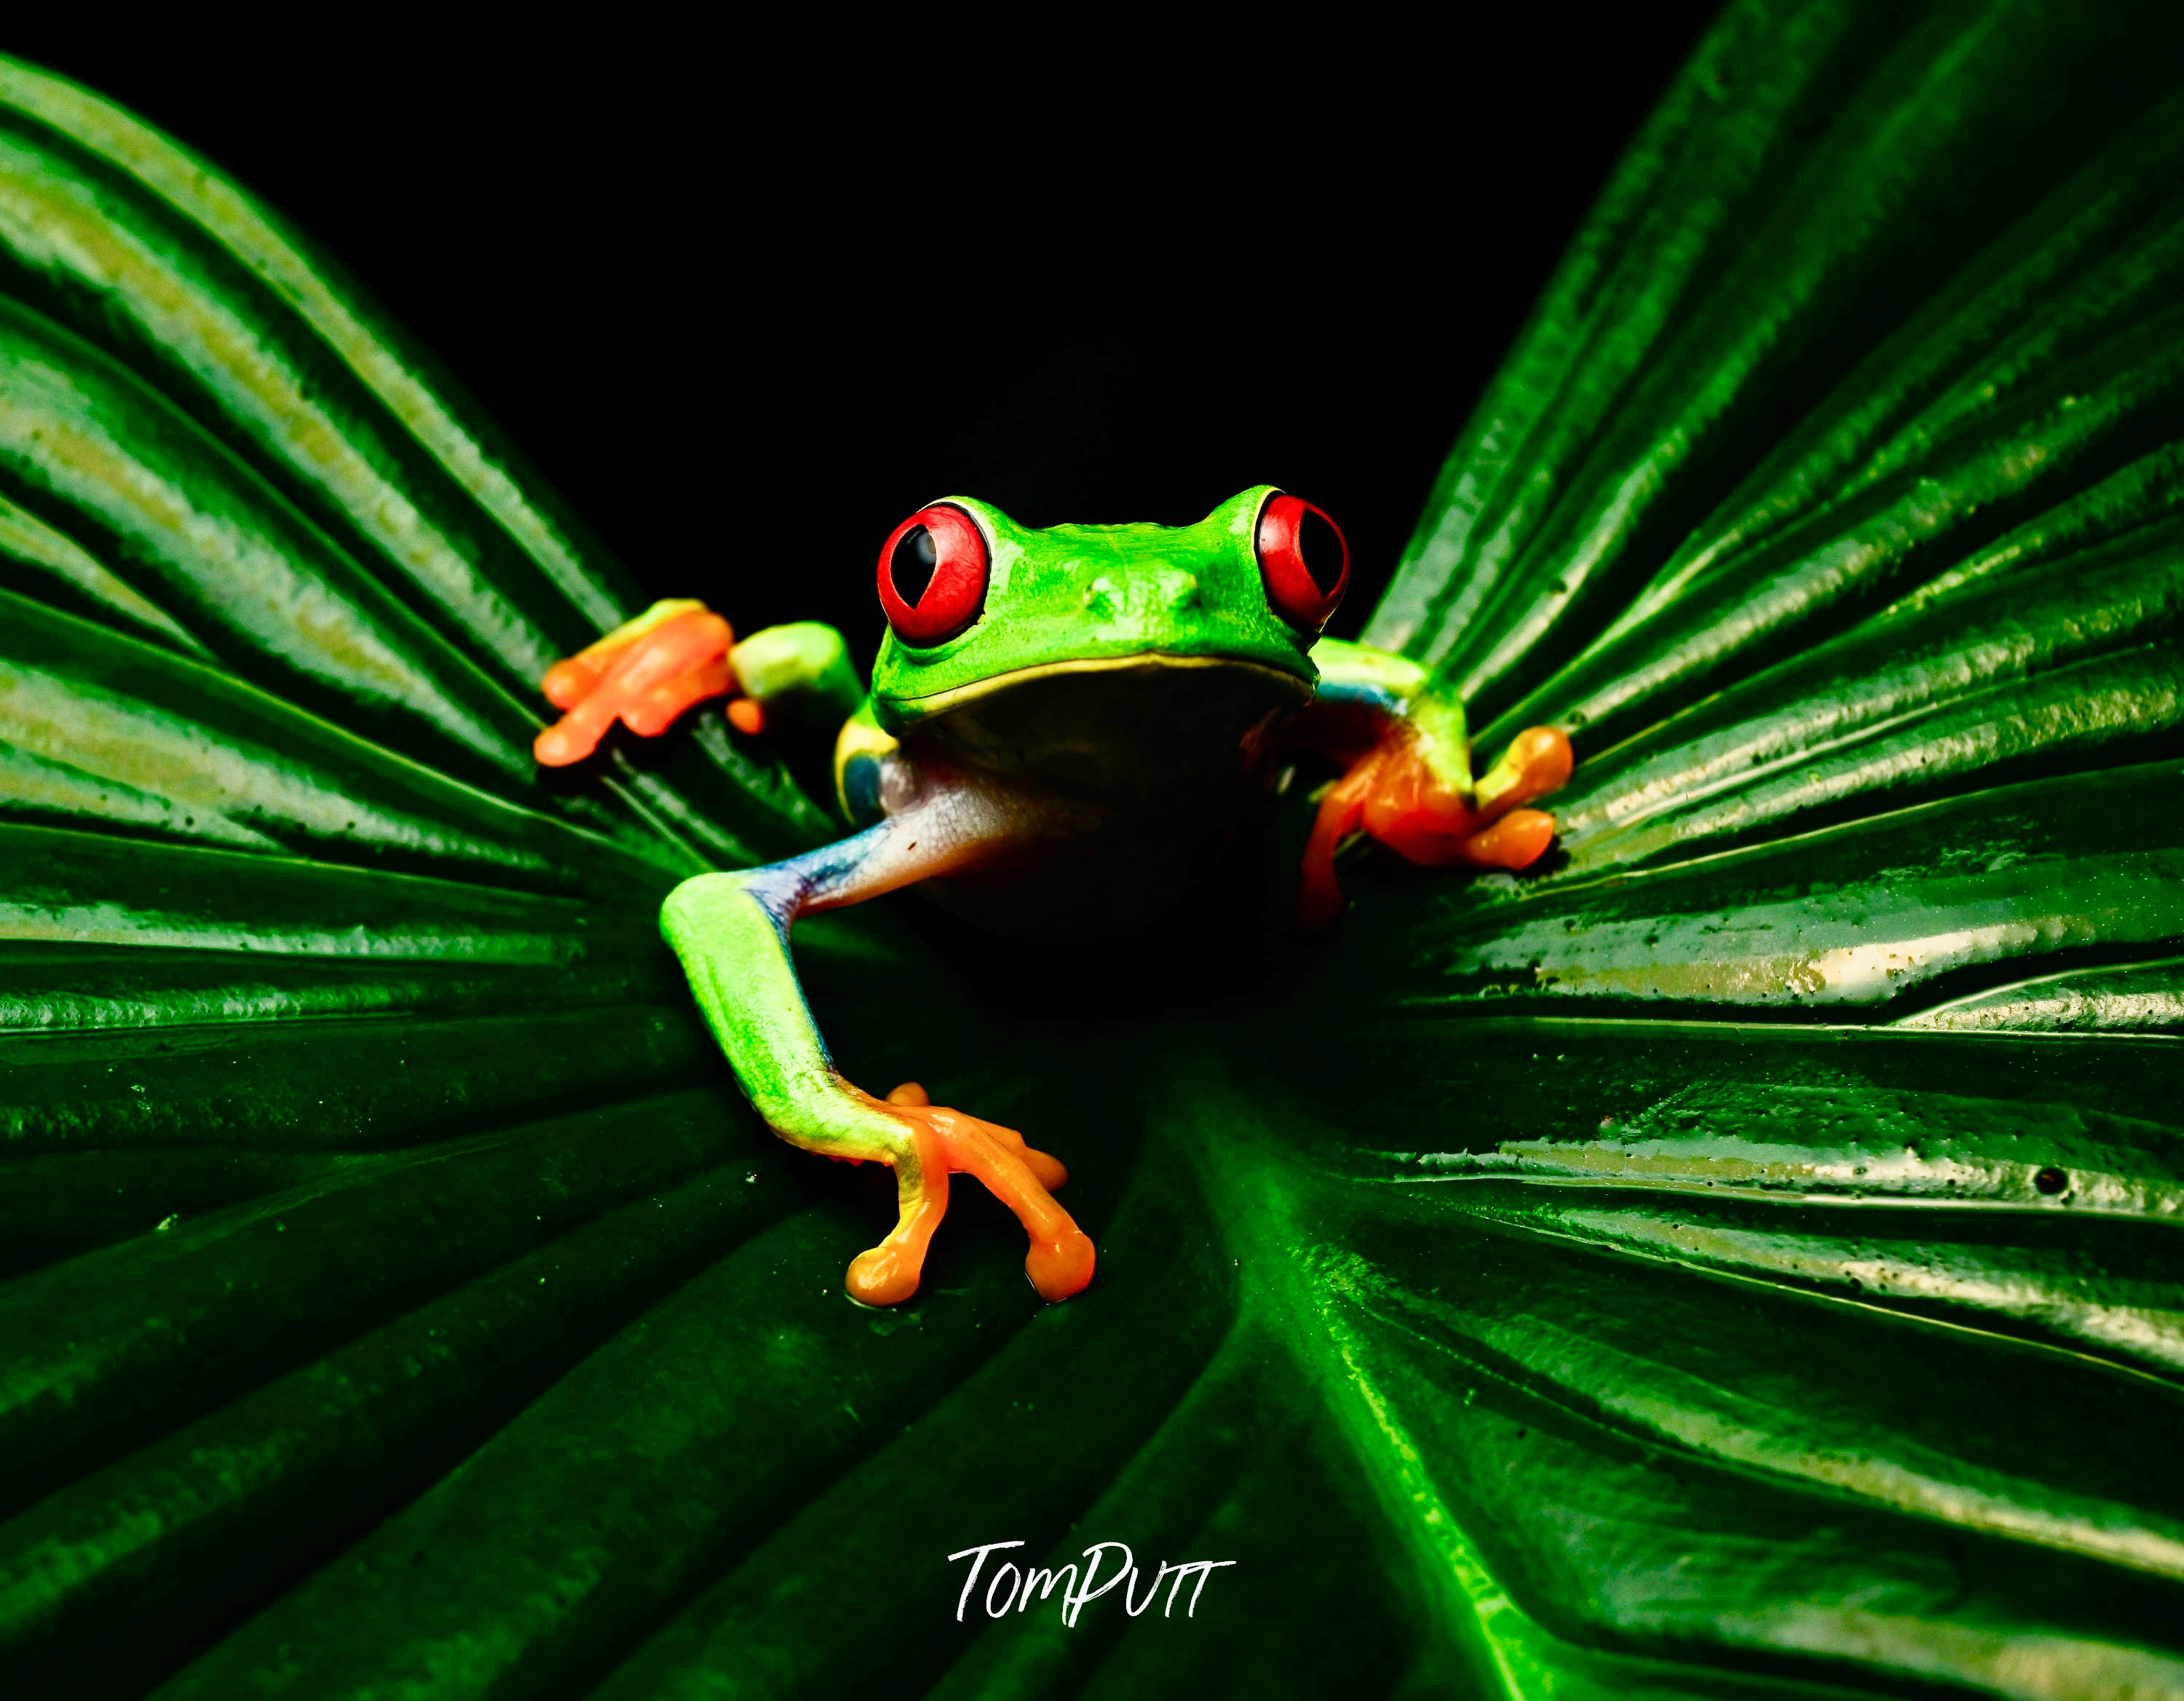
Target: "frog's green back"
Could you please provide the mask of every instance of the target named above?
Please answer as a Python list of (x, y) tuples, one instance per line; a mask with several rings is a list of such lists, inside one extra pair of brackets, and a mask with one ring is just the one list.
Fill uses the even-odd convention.
[[(627, 611), (612, 575), (298, 239), (207, 165), (82, 91), (0, 60), (0, 1037), (10, 1166), (0, 1330), (0, 1667), (71, 1693), (841, 1693), (883, 1685), (961, 1693), (1895, 1694), (1921, 1685), (2055, 1698), (2184, 1690), (2176, 1052), (2184, 1026), (2184, 811), (2178, 809), (2178, 125), (2162, 8), (1816, 3), (1732, 3), (1632, 148), (1461, 438), (1368, 638), (1429, 663), (1485, 730), (1553, 719), (1579, 742), (1558, 867), (1519, 883), (1359, 871), (1339, 937), (1244, 988), (1206, 974), (1206, 940), (1136, 963), (1128, 999), (1084, 999), (1072, 961), (943, 956), (882, 910), (799, 933), (800, 963), (845, 1067), (921, 1075), (1081, 1159), (1067, 1201), (1102, 1248), (1095, 1288), (1051, 1311), (1011, 1284), (1011, 1236), (961, 1232), (932, 1293), (884, 1319), (782, 1273), (838, 1268), (862, 1241), (861, 1174), (800, 1180), (729, 1090), (653, 929), (660, 893), (690, 867), (773, 856), (826, 830), (762, 754), (706, 719), (662, 769), (632, 763), (570, 791), (527, 763), (538, 665)], [(1007, 1539), (1054, 1569), (1117, 1540), (1142, 1563), (1234, 1560), (1170, 1617), (1045, 1598), (956, 1619), (966, 1548)]]

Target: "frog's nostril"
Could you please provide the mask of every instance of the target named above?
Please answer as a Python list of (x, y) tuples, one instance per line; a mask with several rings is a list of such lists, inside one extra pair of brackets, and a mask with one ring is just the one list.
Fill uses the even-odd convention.
[(1184, 574), (1178, 576), (1172, 587), (1170, 602), (1172, 608), (1178, 610), (1188, 609), (1197, 605), (1201, 596), (1201, 583), (1195, 576)]

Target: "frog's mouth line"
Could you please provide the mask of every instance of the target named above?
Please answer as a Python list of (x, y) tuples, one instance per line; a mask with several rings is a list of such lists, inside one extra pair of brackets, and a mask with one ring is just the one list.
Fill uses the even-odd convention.
[(1061, 661), (1017, 669), (926, 696), (889, 700), (890, 717), (906, 726), (936, 717), (967, 704), (1029, 683), (1072, 674), (1118, 673), (1137, 669), (1165, 671), (1213, 670), (1260, 675), (1277, 694), (1287, 694), (1301, 704), (1312, 696), (1312, 683), (1290, 672), (1257, 661), (1219, 655), (1187, 655), (1143, 651), (1119, 656)]

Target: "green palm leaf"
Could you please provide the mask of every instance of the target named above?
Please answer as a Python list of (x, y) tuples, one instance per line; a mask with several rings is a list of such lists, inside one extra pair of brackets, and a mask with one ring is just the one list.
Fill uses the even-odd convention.
[[(799, 965), (853, 1079), (921, 1078), (1069, 1157), (1101, 1274), (1078, 1300), (1039, 1308), (1005, 1225), (961, 1207), (915, 1304), (875, 1314), (838, 1291), (887, 1192), (781, 1147), (736, 1095), (654, 926), (660, 895), (688, 871), (774, 857), (829, 831), (783, 769), (711, 717), (573, 786), (530, 762), (538, 672), (629, 611), (632, 595), (570, 519), (309, 246), (209, 166), (84, 90), (0, 59), (0, 1664), (31, 1693), (327, 1695), (1276, 1693), (1804, 1696), (1941, 1686), (2021, 1697), (2184, 1694), (2184, 1278), (2176, 1046), (2184, 1032), (2184, 460), (2175, 28), (2156, 9), (1732, 4), (1634, 144), (1458, 443), (1368, 637), (1427, 661), (1495, 739), (1543, 719), (1580, 749), (1553, 867), (1467, 881), (1358, 859), (1339, 935), (1208, 979), (1188, 941), (1139, 1010), (1072, 1007), (1067, 955), (990, 955), (883, 905), (800, 929)], [(1161, 1563), (1234, 1561), (1150, 1609), (985, 1594), (1000, 1565), (1079, 1566), (1099, 1541)], [(1006, 1540), (957, 1619), (967, 1548)]]

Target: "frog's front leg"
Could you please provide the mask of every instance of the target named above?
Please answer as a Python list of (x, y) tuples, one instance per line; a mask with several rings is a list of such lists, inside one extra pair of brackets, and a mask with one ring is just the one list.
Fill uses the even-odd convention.
[(1318, 931), (1338, 917), (1343, 901), (1333, 864), (1336, 850), (1347, 836), (1361, 828), (1416, 864), (1515, 870), (1530, 866), (1550, 846), (1556, 827), (1551, 813), (1521, 806), (1565, 784), (1575, 761), (1568, 737), (1557, 728), (1540, 726), (1519, 733), (1490, 769), (1474, 782), (1462, 705), (1426, 691), (1426, 670), (1403, 658), (1335, 639), (1322, 639), (1312, 653), (1319, 671), (1320, 747), (1346, 762), (1347, 771), (1322, 797), (1303, 861), (1295, 915), (1301, 931)]
[(543, 765), (562, 767), (588, 757), (617, 719), (643, 737), (661, 733), (690, 707), (711, 698), (727, 696), (727, 718), (743, 733), (754, 735), (766, 728), (771, 703), (806, 700), (832, 726), (853, 711), (862, 694), (840, 634), (819, 622), (799, 622), (763, 629), (738, 644), (727, 621), (697, 600), (662, 600), (546, 672), (541, 688), (562, 717), (536, 737), (533, 754)]
[(930, 1102), (922, 1088), (908, 1083), (881, 1101), (850, 1085), (836, 1069), (811, 1018), (788, 956), (788, 931), (799, 915), (861, 901), (917, 880), (972, 868), (1042, 833), (1039, 818), (976, 786), (942, 787), (857, 836), (767, 867), (696, 877), (673, 890), (662, 910), (662, 931), (682, 960), (708, 1021), (759, 1114), (790, 1143), (833, 1157), (888, 1163), (897, 1171), (900, 1216), (894, 1232), (850, 1264), (847, 1287), (854, 1297), (873, 1306), (899, 1303), (916, 1291), (927, 1246), (946, 1210), (950, 1171), (970, 1172), (1016, 1213), (1030, 1236), (1026, 1272), (1044, 1298), (1060, 1301), (1084, 1289), (1094, 1274), (1094, 1245), (1050, 1195), (1067, 1177), (1060, 1163), (1028, 1147), (1017, 1132)]

